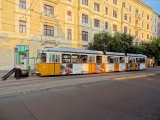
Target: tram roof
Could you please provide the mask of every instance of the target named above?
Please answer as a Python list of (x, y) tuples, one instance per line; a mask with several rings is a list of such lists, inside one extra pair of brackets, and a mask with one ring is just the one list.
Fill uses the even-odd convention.
[[(80, 49), (65, 47), (61, 47), (57, 48), (45, 48), (44, 50), (40, 50), (40, 51), (47, 52), (64, 52), (77, 53), (92, 54), (101, 54), (102, 56), (103, 52), (102, 51), (90, 50)], [(106, 52), (106, 55), (114, 55), (121, 56), (125, 56), (125, 53), (113, 52)], [(127, 53), (127, 56), (130, 56), (135, 57), (133, 56), (140, 57), (148, 57), (142, 54), (135, 54)]]
[(44, 51), (55, 52), (65, 52), (78, 53), (92, 54), (103, 54), (103, 52), (101, 51), (90, 50), (80, 49), (73, 48), (65, 47), (60, 47), (58, 48), (45, 48)]

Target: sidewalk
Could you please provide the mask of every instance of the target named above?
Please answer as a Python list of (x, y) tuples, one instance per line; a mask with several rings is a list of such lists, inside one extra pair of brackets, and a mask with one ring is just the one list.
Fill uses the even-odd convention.
[[(97, 82), (101, 82), (111, 80), (121, 80), (131, 78), (148, 76), (153, 75), (160, 73), (160, 67), (157, 67), (153, 68), (149, 68), (148, 70), (140, 71), (124, 72), (100, 74), (84, 75), (63, 76), (51, 77), (45, 77), (33, 76), (23, 79), (21, 79), (17, 80), (12, 77), (5, 81), (0, 81), (0, 97), (10, 96), (14, 95), (31, 93), (32, 92), (36, 92), (41, 91), (58, 88), (64, 87), (75, 86), (82, 84), (88, 84)], [(0, 73), (4, 73), (6, 71), (0, 71)]]

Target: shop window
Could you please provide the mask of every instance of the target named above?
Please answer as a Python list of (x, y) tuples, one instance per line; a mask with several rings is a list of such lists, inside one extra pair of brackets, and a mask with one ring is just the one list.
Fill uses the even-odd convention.
[(21, 45), (20, 45), (15, 46), (19, 49), (18, 50), (16, 54), (16, 64), (24, 64), (24, 61), (25, 57), (29, 57), (29, 46)]

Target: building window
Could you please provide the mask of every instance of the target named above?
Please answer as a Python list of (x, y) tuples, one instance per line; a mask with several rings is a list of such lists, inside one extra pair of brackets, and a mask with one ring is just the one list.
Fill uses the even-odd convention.
[(122, 6), (122, 7), (126, 7), (124, 6), (126, 5), (123, 1)]
[(84, 41), (88, 41), (88, 32), (84, 31), (82, 31), (82, 40)]
[(129, 23), (131, 23), (131, 17), (129, 17)]
[(71, 12), (69, 11), (67, 11), (67, 18), (68, 20), (72, 20)]
[(149, 29), (149, 24), (147, 24), (147, 29)]
[(44, 4), (44, 12), (48, 14), (54, 14), (54, 7)]
[(149, 15), (147, 15), (147, 20), (149, 20)]
[(53, 26), (45, 25), (44, 26), (44, 35), (47, 36), (54, 36), (54, 27)]
[(158, 32), (156, 30), (157, 28), (155, 26), (155, 32)]
[(82, 22), (84, 23), (88, 23), (88, 15), (82, 14)]
[(113, 31), (117, 32), (117, 25), (113, 25)]
[(25, 9), (26, 9), (26, 0), (20, 0), (19, 3), (20, 1), (19, 6), (20, 8)]
[(127, 20), (127, 14), (124, 14), (124, 20)]
[(142, 29), (143, 27), (143, 21), (142, 23)]
[(108, 8), (105, 8), (105, 14), (108, 15)]
[(117, 11), (113, 11), (113, 17), (116, 18), (117, 18)]
[(142, 13), (142, 18), (144, 15), (144, 13)]
[(117, 0), (113, 0), (113, 4), (117, 5)]
[(19, 32), (23, 34), (26, 34), (26, 21), (21, 21), (20, 19), (19, 24)]
[(127, 27), (124, 27), (124, 33), (127, 33)]
[(71, 29), (67, 29), (67, 39), (70, 40), (72, 39)]
[(138, 20), (136, 20), (136, 25), (138, 25)]
[(132, 9), (130, 5), (129, 7), (129, 12), (131, 12), (131, 8)]
[(135, 13), (138, 14), (138, 9), (137, 10), (136, 8)]
[(87, 5), (88, 7), (88, 0), (82, 0), (82, 3), (83, 5)]
[(94, 4), (94, 10), (99, 12), (99, 4), (95, 3)]
[(147, 34), (147, 39), (149, 39), (149, 34)]
[(135, 36), (138, 36), (138, 31), (135, 31)]
[(108, 22), (105, 22), (105, 29), (108, 29)]
[(131, 29), (129, 29), (129, 34), (131, 34)]
[(94, 19), (94, 27), (100, 27), (100, 20)]
[(143, 32), (142, 34), (142, 39), (143, 37)]

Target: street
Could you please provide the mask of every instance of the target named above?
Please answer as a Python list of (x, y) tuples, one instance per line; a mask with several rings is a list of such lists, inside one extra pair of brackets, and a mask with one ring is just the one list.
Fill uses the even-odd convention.
[[(158, 75), (131, 79), (117, 80), (111, 80), (95, 83), (87, 84), (83, 84), (57, 89), (53, 89), (46, 91), (41, 91), (36, 93), (32, 93), (24, 95), (20, 95), (0, 98), (0, 120), (159, 120), (160, 118), (160, 87), (160, 82), (159, 80), (160, 74), (156, 74)], [(103, 79), (103, 77), (99, 77), (98, 79)], [(83, 79), (89, 79), (84, 77)]]

